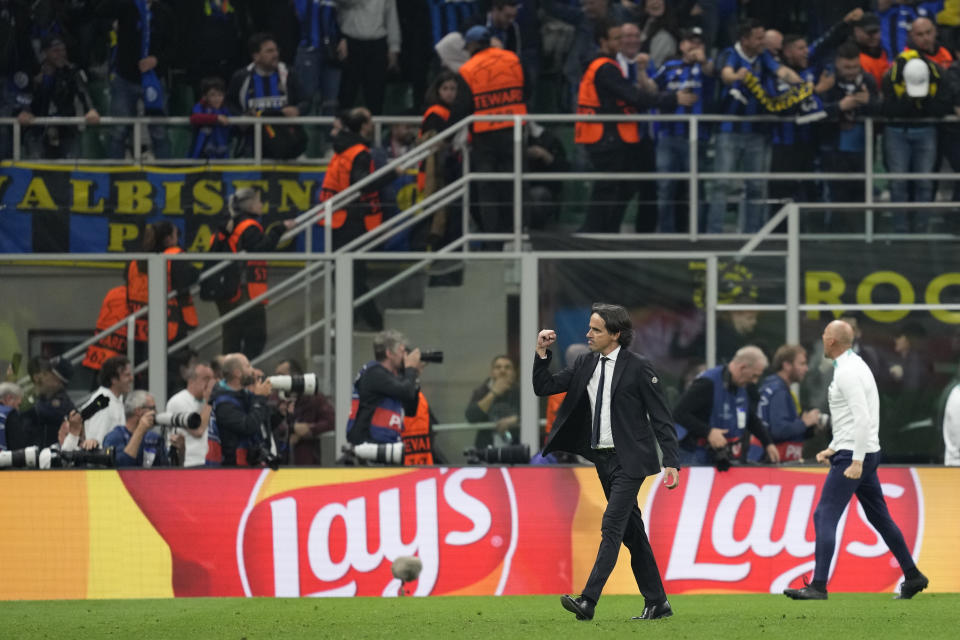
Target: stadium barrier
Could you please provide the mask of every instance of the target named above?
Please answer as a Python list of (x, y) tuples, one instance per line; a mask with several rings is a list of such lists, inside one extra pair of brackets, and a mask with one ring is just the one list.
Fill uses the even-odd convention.
[[(400, 586), (389, 571), (393, 558), (416, 554), (424, 564), (418, 581), (407, 586), (416, 595), (546, 594), (579, 591), (594, 561), (605, 500), (593, 468), (531, 467), (392, 468), (177, 470), (7, 472), (0, 483), (0, 544), (5, 557), (0, 599), (154, 598), (196, 596), (394, 596)], [(668, 593), (776, 593), (812, 570), (814, 549), (812, 516), (826, 472), (819, 468), (740, 468), (724, 474), (705, 467), (683, 469), (680, 489), (668, 492), (656, 477), (644, 484), (639, 499)], [(886, 467), (879, 472), (889, 506), (922, 570), (929, 576), (931, 592), (960, 592), (960, 560), (954, 552), (960, 516), (959, 469)], [(841, 520), (831, 592), (892, 592), (901, 578), (897, 565), (855, 501)], [(637, 594), (625, 551), (604, 591), (610, 594)]]

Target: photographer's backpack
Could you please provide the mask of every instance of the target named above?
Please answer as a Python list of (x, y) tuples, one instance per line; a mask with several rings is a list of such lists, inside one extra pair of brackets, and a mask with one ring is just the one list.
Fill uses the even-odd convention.
[[(242, 266), (239, 261), (231, 261), (230, 265), (219, 270), (215, 274), (204, 277), (200, 282), (200, 298), (206, 301), (228, 301), (236, 298), (241, 282), (241, 270)], [(209, 253), (232, 253), (232, 249), (229, 243), (229, 238), (222, 230), (218, 230), (211, 239)], [(204, 262), (203, 271), (207, 272), (222, 261), (212, 259)]]

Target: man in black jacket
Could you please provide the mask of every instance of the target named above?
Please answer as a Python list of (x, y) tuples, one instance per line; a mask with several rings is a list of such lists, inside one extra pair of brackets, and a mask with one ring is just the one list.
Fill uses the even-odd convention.
[[(116, 20), (115, 66), (110, 87), (110, 115), (116, 117), (137, 116), (137, 102), (142, 99), (147, 116), (167, 116), (165, 88), (163, 80), (166, 66), (175, 48), (175, 25), (173, 15), (166, 3), (159, 0), (104, 0), (98, 7), (99, 16)], [(164, 128), (160, 125), (148, 126), (155, 158), (169, 158), (170, 145)], [(111, 131), (110, 156), (116, 159), (123, 159), (130, 126), (118, 126)]]
[[(865, 127), (862, 118), (876, 114), (879, 108), (878, 90), (874, 77), (862, 68), (860, 49), (853, 43), (849, 42), (838, 47), (834, 59), (835, 70), (832, 85), (820, 96), (829, 120), (819, 124), (820, 154), (823, 171), (827, 173), (860, 173), (865, 171), (864, 151), (866, 143)], [(829, 202), (864, 202), (864, 184), (860, 181), (828, 181)], [(863, 217), (847, 213), (826, 213), (830, 222), (822, 226), (823, 230), (838, 231), (853, 230), (863, 225), (857, 221)]]
[(231, 353), (224, 358), (222, 372), (224, 377), (213, 389), (210, 400), (213, 407), (209, 428), (208, 452), (207, 457), (208, 462), (225, 466), (249, 466), (262, 462), (258, 456), (263, 447), (270, 448), (273, 443), (270, 428), (271, 410), (266, 401), (273, 388), (268, 379), (262, 378), (242, 353)]
[(387, 330), (379, 333), (374, 340), (373, 346), (375, 359), (362, 366), (354, 381), (352, 410), (347, 426), (347, 440), (354, 445), (367, 442), (382, 443), (400, 443), (404, 417), (414, 415), (417, 410), (420, 387), (420, 375), (426, 363), (421, 361), (419, 348), (408, 351), (406, 338), (396, 330)]
[[(87, 89), (87, 78), (85, 72), (69, 62), (66, 46), (62, 39), (55, 36), (44, 41), (44, 59), (39, 76), (35, 80), (31, 105), (17, 116), (22, 126), (29, 126), (36, 117), (58, 116), (63, 117), (84, 116), (89, 124), (98, 124), (100, 116), (93, 104)], [(29, 157), (49, 159), (77, 157), (79, 150), (79, 129), (74, 125), (61, 127), (50, 126), (28, 128), (24, 135)], [(78, 102), (82, 108), (77, 110)]]
[(658, 474), (662, 468), (656, 445), (661, 449), (665, 484), (669, 490), (679, 485), (677, 440), (659, 377), (649, 360), (627, 349), (632, 340), (632, 322), (623, 306), (595, 303), (592, 308), (587, 339), (591, 353), (580, 356), (574, 364), (555, 374), (548, 371), (552, 353), (546, 349), (558, 339), (555, 331), (547, 329), (539, 333), (533, 375), (534, 391), (539, 397), (566, 392), (542, 455), (558, 450), (581, 455), (595, 463), (600, 481), (608, 501), (601, 527), (602, 539), (593, 569), (581, 596), (562, 596), (561, 604), (580, 619), (592, 619), (595, 606), (605, 583), (616, 563), (621, 543), (631, 551), (631, 567), (646, 606), (638, 619), (668, 618), (672, 613), (637, 504), (637, 494), (646, 476)]
[[(320, 202), (324, 202), (367, 177), (376, 170), (370, 147), (370, 141), (374, 130), (371, 111), (363, 107), (356, 107), (339, 114), (332, 131), (334, 154), (328, 166), (320, 192)], [(343, 208), (338, 208), (332, 215), (332, 247), (337, 250), (380, 225), (383, 220), (383, 210), (381, 204), (381, 190), (395, 180), (397, 173), (389, 172), (363, 189), (359, 196)], [(366, 323), (366, 329), (378, 331), (383, 328), (382, 315), (376, 306), (375, 301), (371, 299), (357, 309), (357, 316)], [(366, 261), (356, 260), (354, 264), (354, 298), (366, 293), (369, 289), (366, 283)], [(321, 218), (320, 225), (326, 224)]]
[[(626, 78), (616, 59), (620, 49), (621, 26), (604, 20), (599, 22), (595, 29), (595, 37), (599, 47), (599, 53), (586, 69), (581, 79), (578, 94), (578, 114), (634, 114), (656, 106), (663, 112), (673, 112), (678, 105), (691, 107), (698, 99), (697, 93), (687, 90), (677, 92), (647, 93)], [(594, 170), (601, 173), (635, 172), (640, 135), (637, 122), (596, 122), (587, 120), (576, 123), (575, 142), (586, 146)], [(615, 233), (619, 231), (629, 201), (637, 189), (636, 181), (624, 180), (594, 181), (589, 210), (581, 228), (583, 232)]]
[(779, 463), (779, 453), (757, 412), (759, 391), (756, 385), (768, 364), (767, 358), (758, 346), (748, 345), (738, 350), (729, 364), (716, 366), (703, 372), (692, 382), (678, 402), (674, 412), (679, 430), (681, 459), (686, 464), (703, 465), (713, 463), (722, 471), (726, 471), (734, 459), (746, 460), (749, 439), (748, 432), (760, 440), (770, 461)]

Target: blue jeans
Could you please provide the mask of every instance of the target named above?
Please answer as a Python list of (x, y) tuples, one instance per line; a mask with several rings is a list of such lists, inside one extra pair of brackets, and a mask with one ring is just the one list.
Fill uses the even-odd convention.
[[(715, 172), (733, 172), (738, 169), (744, 172), (769, 172), (771, 159), (771, 143), (769, 137), (764, 133), (719, 132), (716, 136), (715, 157)], [(767, 182), (763, 180), (745, 180), (746, 190), (745, 218), (739, 226), (742, 232), (753, 232), (759, 230), (767, 220)], [(723, 231), (723, 227), (731, 181), (727, 179), (714, 180), (706, 232), (711, 233), (719, 233)]]
[[(656, 169), (658, 173), (669, 172), (684, 172), (690, 170), (690, 151), (689, 140), (687, 136), (661, 135), (656, 144)], [(664, 234), (678, 231), (677, 220), (679, 206), (678, 197), (687, 187), (687, 181), (679, 180), (657, 180), (658, 230)], [(701, 137), (699, 141), (698, 164), (700, 171), (704, 171), (706, 137)], [(702, 206), (698, 212), (698, 218), (702, 218), (704, 210)]]
[[(887, 169), (894, 173), (933, 173), (936, 164), (937, 142), (936, 128), (932, 126), (912, 127), (898, 127), (888, 126), (884, 132), (884, 153)], [(913, 180), (914, 194), (913, 202), (931, 202), (933, 198), (933, 183), (928, 180)], [(910, 200), (908, 196), (908, 180), (890, 180), (891, 202), (906, 202)], [(902, 211), (894, 214), (896, 232), (906, 232), (910, 230), (910, 214)], [(924, 227), (929, 214), (925, 212), (912, 214), (915, 225)]]
[(880, 456), (879, 452), (866, 454), (860, 479), (847, 479), (843, 474), (852, 461), (852, 450), (839, 450), (832, 456), (830, 469), (821, 492), (821, 497), (814, 513), (814, 522), (816, 538), (814, 580), (827, 582), (836, 544), (836, 533), (839, 520), (855, 493), (870, 524), (875, 528), (898, 562), (904, 572), (916, 566), (899, 528), (891, 517), (886, 504), (877, 472)]
[[(110, 115), (116, 117), (131, 117), (137, 115), (137, 104), (143, 95), (142, 86), (138, 83), (131, 82), (115, 74), (110, 84)], [(161, 125), (152, 125), (147, 127), (152, 141), (154, 157), (158, 159), (170, 158), (171, 153), (170, 144), (167, 137), (165, 128)], [(126, 140), (130, 126), (114, 126), (111, 132), (109, 146), (110, 157), (116, 159), (124, 159)], [(167, 115), (165, 107), (161, 115)]]
[(295, 56), (294, 72), (309, 103), (308, 111), (313, 112), (315, 103), (319, 101), (319, 115), (332, 115), (336, 112), (338, 101), (338, 95), (341, 73), (339, 68), (327, 63), (328, 58), (323, 49), (312, 47), (299, 47)]

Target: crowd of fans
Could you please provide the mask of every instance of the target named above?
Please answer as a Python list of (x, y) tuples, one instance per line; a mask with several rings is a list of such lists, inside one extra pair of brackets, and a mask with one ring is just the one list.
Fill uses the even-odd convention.
[[(889, 172), (933, 173), (946, 161), (959, 166), (958, 125), (917, 120), (953, 114), (960, 106), (960, 66), (955, 62), (960, 6), (950, 1), (895, 0), (818, 2), (643, 0), (370, 0), (288, 0), (274, 4), (236, 0), (0, 0), (0, 116), (16, 116), (24, 127), (23, 144), (26, 157), (78, 157), (83, 136), (77, 126), (29, 126), (39, 116), (81, 116), (93, 124), (103, 115), (189, 115), (194, 134), (183, 155), (205, 159), (249, 156), (253, 151), (253, 129), (230, 123), (235, 115), (332, 115), (359, 104), (371, 113), (424, 114), (421, 136), (440, 131), (470, 113), (515, 113), (510, 109), (484, 110), (475, 102), (479, 85), (472, 61), (487, 47), (515, 54), (524, 112), (723, 114), (731, 121), (700, 126), (700, 168), (719, 172), (864, 172), (865, 115), (897, 119), (882, 128), (882, 157)], [(642, 128), (623, 146), (597, 154), (596, 143), (569, 144), (569, 127), (528, 126), (526, 167), (532, 170), (686, 171), (690, 164), (685, 123), (670, 122)], [(837, 179), (813, 181), (751, 179), (745, 182), (746, 201), (734, 226), (728, 219), (731, 180), (709, 183), (699, 224), (707, 231), (755, 231), (766, 221), (768, 197), (834, 201), (863, 201), (863, 182)], [(637, 197), (636, 231), (683, 231), (688, 222), (679, 181), (602, 182), (603, 202), (594, 197), (582, 231), (617, 231), (629, 201)], [(644, 99), (624, 107), (583, 106), (584, 74), (600, 54), (615, 59), (623, 75)], [(481, 231), (500, 232), (509, 227), (510, 214), (496, 205), (512, 201), (501, 184), (481, 184), (475, 218)], [(305, 153), (309, 136), (293, 119), (289, 126), (273, 126), (263, 140), (264, 156), (293, 159)], [(533, 229), (550, 225), (561, 183), (526, 184), (526, 225)], [(473, 128), (474, 169), (512, 167), (512, 157), (498, 138)], [(890, 180), (890, 201), (930, 201), (936, 194), (932, 181)], [(107, 156), (121, 159), (131, 154), (130, 127), (114, 126), (101, 139)], [(169, 159), (173, 152), (168, 127), (148, 127), (152, 157)], [(929, 215), (893, 215), (892, 231), (932, 230)], [(809, 229), (849, 230), (855, 217), (828, 214)], [(741, 116), (783, 114), (783, 123), (741, 122)], [(0, 156), (10, 156), (11, 128), (0, 126)], [(456, 154), (445, 159), (438, 184), (458, 170)], [(405, 125), (386, 145), (394, 153), (397, 138), (413, 139)], [(311, 149), (331, 150), (324, 131)], [(603, 25), (619, 26), (613, 42)], [(677, 101), (660, 99), (675, 92)]]
[[(102, 115), (189, 115), (194, 134), (186, 155), (210, 160), (251, 154), (254, 132), (230, 121), (237, 115), (290, 117), (289, 126), (274, 126), (264, 138), (264, 156), (289, 159), (304, 154), (308, 137), (295, 118), (308, 114), (337, 115), (330, 164), (319, 199), (331, 198), (394, 158), (470, 114), (595, 113), (721, 114), (730, 120), (699, 127), (698, 166), (724, 173), (864, 172), (865, 115), (887, 120), (876, 128), (887, 170), (896, 173), (933, 173), (943, 160), (960, 169), (960, 125), (935, 121), (960, 110), (960, 2), (852, 1), (619, 0), (291, 0), (273, 3), (231, 0), (0, 0), (0, 116), (16, 116), (24, 129), (23, 143), (28, 157), (69, 158), (80, 155), (82, 132), (77, 126), (31, 126), (36, 117), (78, 116), (95, 125)], [(606, 172), (684, 172), (691, 166), (688, 123), (664, 120), (650, 126), (582, 121), (570, 141), (568, 129), (526, 123), (524, 168), (540, 173), (580, 168)], [(224, 328), (225, 373), (194, 363), (175, 363), (168, 375), (173, 389), (182, 379), (184, 406), (209, 400), (217, 385), (225, 386), (223, 412), (256, 413), (271, 389), (262, 386), (248, 360), (262, 352), (265, 339), (266, 264), (249, 261), (208, 283), (222, 288), (200, 293), (226, 315), (246, 305)], [(199, 460), (191, 439), (203, 438), (207, 427), (166, 443), (151, 440), (153, 398), (131, 393), (120, 355), (127, 351), (125, 328), (91, 346), (82, 365), (109, 401), (92, 438), (64, 413), (43, 428), (37, 447), (71, 436), (101, 445), (117, 428), (115, 447), (141, 465), (145, 448), (179, 448), (179, 460)], [(769, 217), (768, 197), (862, 203), (863, 181), (750, 178), (736, 223), (730, 220), (731, 180), (708, 183), (699, 224), (707, 232), (758, 230)], [(637, 198), (636, 231), (684, 231), (688, 222), (679, 180), (596, 181), (581, 231), (614, 232), (621, 228), (631, 200)], [(420, 165), (417, 184), (421, 197), (435, 192), (459, 176), (467, 152), (473, 171), (505, 171), (514, 168), (512, 122), (475, 121), (468, 149), (443, 144)], [(273, 251), (284, 226), (262, 229), (260, 193), (244, 188), (234, 193), (212, 249), (223, 251)], [(506, 444), (517, 439), (513, 364), (498, 357), (487, 382), (475, 391), (467, 418), (497, 422), (489, 441)], [(334, 246), (342, 247), (381, 223), (391, 199), (390, 175), (332, 218)], [(169, 300), (168, 341), (174, 343), (196, 326), (196, 312), (187, 291), (200, 274), (188, 262), (170, 261), (167, 289), (181, 293)], [(147, 303), (146, 265), (133, 261), (127, 267), (125, 284), (107, 293), (97, 325), (102, 330)], [(512, 192), (506, 184), (486, 181), (476, 186), (474, 221), (479, 231), (497, 233), (512, 230)], [(524, 224), (533, 230), (553, 226), (563, 194), (561, 181), (524, 184)], [(332, 412), (314, 405), (307, 419), (284, 423), (288, 460), (317, 434), (311, 424), (333, 424)], [(417, 248), (438, 246), (459, 235), (461, 216), (442, 211), (418, 229)], [(381, 148), (372, 148), (372, 117), (387, 112), (423, 114), (419, 132), (406, 125), (393, 126)], [(933, 181), (889, 179), (889, 200), (928, 202), (935, 197)], [(161, 223), (147, 227), (143, 251), (179, 253), (177, 226)], [(39, 393), (54, 398), (67, 369), (47, 362), (30, 372)], [(934, 219), (927, 214), (898, 212), (889, 218), (895, 232), (934, 230)], [(130, 154), (130, 127), (113, 127), (102, 141), (111, 159)], [(149, 126), (153, 157), (168, 158), (173, 154), (168, 128)], [(852, 217), (825, 213), (810, 230), (855, 230)], [(358, 311), (370, 328), (382, 329), (382, 318), (372, 300)], [(219, 457), (235, 462), (242, 447), (221, 434)], [(362, 262), (356, 262), (355, 297), (368, 291)], [(10, 127), (0, 127), (0, 158), (11, 155)], [(775, 123), (744, 121), (755, 115), (782, 115)], [(137, 323), (135, 341), (143, 349), (147, 325)], [(252, 436), (251, 425), (240, 421), (236, 433)], [(386, 88), (410, 87), (388, 99)], [(960, 182), (954, 182), (953, 201), (960, 201)]]

